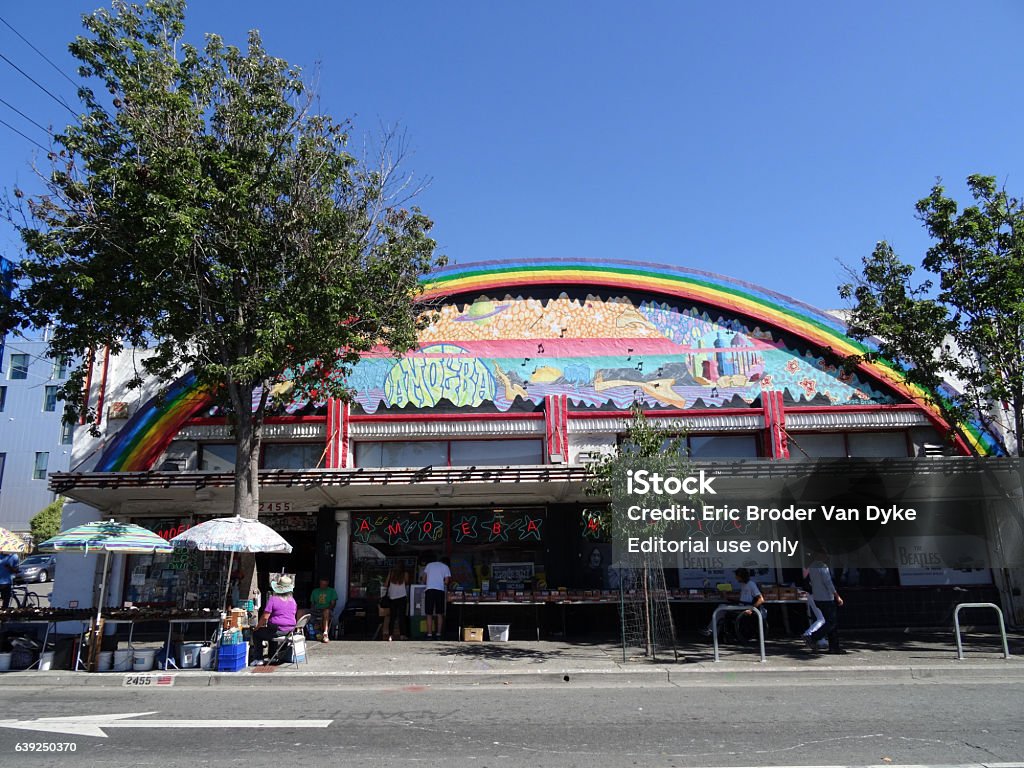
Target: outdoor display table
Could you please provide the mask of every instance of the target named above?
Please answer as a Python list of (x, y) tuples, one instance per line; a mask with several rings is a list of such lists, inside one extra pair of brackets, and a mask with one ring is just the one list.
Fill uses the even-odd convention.
[[(81, 622), (84, 628), (80, 635), (84, 636), (93, 613), (87, 610), (46, 607), (36, 607), (32, 608), (19, 608), (0, 610), (0, 624), (6, 625), (11, 624), (44, 625), (44, 633), (39, 657), (28, 669), (40, 666), (42, 662), (42, 654), (46, 652), (47, 643), (51, 634), (55, 634), (56, 624), (63, 622)], [(80, 665), (80, 647), (76, 657), (76, 670)]]
[(504, 608), (527, 607), (533, 607), (537, 641), (540, 641), (540, 607), (548, 601), (531, 598), (515, 599), (497, 599), (490, 597), (483, 599), (466, 598), (465, 593), (453, 593), (448, 596), (449, 604), (456, 603), (459, 607), (459, 618), (458, 637), (462, 639), (462, 631), (464, 624), (464, 613), (466, 606), (479, 606), (485, 608), (493, 608), (500, 607)]

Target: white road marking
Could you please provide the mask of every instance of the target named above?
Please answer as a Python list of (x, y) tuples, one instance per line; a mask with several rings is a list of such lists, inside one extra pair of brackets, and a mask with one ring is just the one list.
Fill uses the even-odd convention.
[(46, 717), (29, 720), (0, 719), (0, 728), (6, 728), (107, 738), (105, 729), (116, 728), (272, 728), (327, 728), (333, 720), (273, 720), (269, 719), (247, 720), (127, 720), (133, 718), (156, 714), (155, 712)]

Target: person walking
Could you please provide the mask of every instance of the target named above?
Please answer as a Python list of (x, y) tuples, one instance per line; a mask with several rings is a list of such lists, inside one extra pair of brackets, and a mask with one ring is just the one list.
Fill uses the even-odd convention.
[(324, 577), (319, 580), (319, 587), (312, 592), (311, 599), (311, 606), (314, 611), (320, 611), (321, 619), (321, 643), (328, 643), (332, 618), (338, 599), (338, 594), (329, 584), (329, 578)]
[(446, 591), (451, 578), (450, 568), (440, 559), (436, 559), (425, 566), (423, 574), (423, 580), (426, 585), (425, 598), (425, 608), (427, 631), (426, 639), (441, 639), (443, 635), (443, 625), (446, 606)]
[(808, 578), (811, 589), (811, 598), (824, 619), (824, 623), (814, 631), (804, 637), (806, 644), (813, 650), (817, 645), (819, 640), (824, 637), (828, 637), (828, 652), (834, 654), (844, 653), (839, 645), (838, 630), (838, 610), (843, 604), (843, 600), (835, 589), (825, 553), (820, 551), (812, 553), (812, 562), (808, 568)]
[(20, 565), (20, 561), (17, 554), (11, 553), (10, 554), (0, 555), (0, 601), (4, 610), (8, 609), (12, 595), (14, 576), (19, 573)]
[(390, 622), (386, 632), (388, 641), (396, 639), (405, 640), (407, 636), (405, 625), (408, 615), (408, 603), (409, 597), (410, 575), (403, 565), (399, 563), (392, 568), (387, 578), (386, 585), (387, 595), (390, 599)]

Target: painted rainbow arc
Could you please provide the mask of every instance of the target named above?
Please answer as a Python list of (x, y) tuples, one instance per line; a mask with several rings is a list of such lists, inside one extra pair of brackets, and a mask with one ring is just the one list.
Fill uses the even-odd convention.
[[(787, 332), (840, 355), (864, 354), (874, 348), (846, 337), (844, 324), (836, 318), (794, 299), (745, 282), (707, 272), (635, 262), (603, 260), (588, 261), (547, 259), (473, 263), (443, 268), (424, 281), (423, 301), (490, 292), (498, 299), (517, 288), (585, 286), (683, 298), (741, 315)], [(176, 381), (162, 400), (151, 399), (137, 412), (107, 446), (94, 471), (147, 471), (189, 418), (213, 403), (210, 393), (199, 388), (191, 372)], [(924, 408), (937, 425), (946, 426), (937, 408), (929, 402), (923, 390), (908, 383), (900, 372), (883, 360), (861, 364), (862, 373), (885, 384)], [(964, 447), (981, 456), (998, 452), (992, 437), (973, 424), (960, 424), (959, 429)]]

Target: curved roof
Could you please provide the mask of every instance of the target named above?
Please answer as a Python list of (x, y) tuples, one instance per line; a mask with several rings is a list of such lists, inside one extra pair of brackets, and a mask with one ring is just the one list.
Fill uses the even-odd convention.
[[(802, 302), (746, 282), (703, 271), (626, 261), (557, 259), (481, 262), (442, 268), (425, 281), (423, 300), (435, 300), (541, 286), (555, 288), (591, 286), (690, 300), (736, 314), (796, 336), (811, 345), (844, 356), (871, 352), (874, 348), (847, 337), (842, 321)], [(162, 400), (149, 400), (110, 441), (98, 463), (95, 471), (139, 471), (149, 469), (187, 419), (212, 403), (211, 396), (198, 388), (191, 373), (176, 381)], [(944, 429), (947, 425), (921, 389), (908, 383), (900, 372), (883, 360), (860, 364), (860, 372), (922, 407), (936, 424)], [(959, 425), (961, 447), (977, 455), (995, 452), (992, 439), (973, 425)]]

